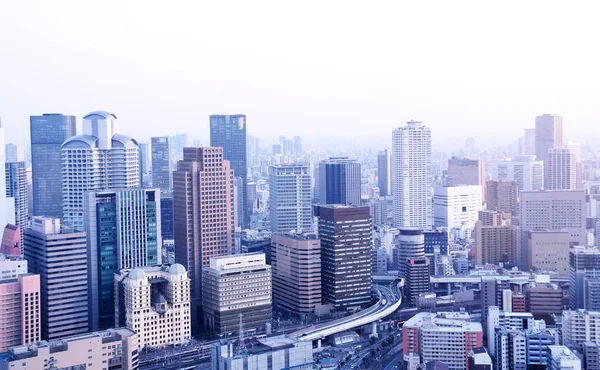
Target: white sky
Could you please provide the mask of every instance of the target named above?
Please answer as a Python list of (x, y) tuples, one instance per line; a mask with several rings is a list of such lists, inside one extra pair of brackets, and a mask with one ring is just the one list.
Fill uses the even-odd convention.
[(563, 114), (566, 134), (575, 137), (596, 137), (600, 122), (600, 6), (596, 2), (554, 1), (344, 1), (125, 1), (22, 1), (0, 0), (0, 115), (6, 130), (6, 142), (28, 143), (28, 115), (52, 112), (74, 114), (80, 119), (88, 110), (112, 110), (119, 118), (122, 131), (142, 140), (154, 135), (188, 132), (192, 138), (207, 138), (209, 113), (247, 113), (249, 134), (275, 137), (279, 135), (362, 137), (382, 138), (382, 146), (390, 146), (392, 128), (411, 118), (422, 120), (432, 128), (434, 139), (474, 137), (511, 141), (522, 134), (523, 127), (533, 127), (535, 114), (549, 113)]

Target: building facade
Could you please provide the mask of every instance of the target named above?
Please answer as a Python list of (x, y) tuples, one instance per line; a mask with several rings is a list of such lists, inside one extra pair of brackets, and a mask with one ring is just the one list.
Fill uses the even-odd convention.
[(248, 167), (246, 146), (247, 142), (246, 133), (247, 129), (246, 122), (246, 115), (237, 114), (239, 115), (210, 115), (210, 143), (211, 147), (222, 147), (224, 159), (229, 161), (235, 177), (241, 178), (241, 199), (243, 220), (242, 224), (244, 228), (248, 225), (249, 219), (247, 196), (247, 167)]
[(529, 268), (535, 271), (551, 273), (557, 276), (564, 277), (569, 276), (569, 260), (570, 236), (567, 231), (553, 230), (540, 231), (529, 231), (527, 239), (528, 264)]
[(433, 223), (432, 216), (432, 193), (431, 189), (432, 181), (431, 154), (431, 134), (430, 129), (426, 127), (420, 122), (410, 120), (406, 126), (394, 129), (392, 136), (392, 154), (391, 158), (392, 180), (392, 192), (394, 200), (394, 227), (417, 227), (428, 230), (432, 228)]
[(313, 314), (316, 306), (322, 303), (321, 285), (321, 243), (315, 234), (294, 234), (290, 233), (280, 234), (275, 233), (271, 238), (271, 248), (273, 300), (276, 305), (296, 315)]
[(62, 182), (63, 222), (79, 231), (84, 231), (84, 208), (85, 194), (90, 191), (124, 188), (132, 188), (139, 187), (139, 156), (137, 142), (133, 139), (117, 133), (117, 119), (115, 115), (108, 112), (99, 111), (90, 113), (83, 118), (83, 134), (69, 138), (63, 143), (61, 151), (62, 167)]
[(178, 263), (168, 266), (137, 267), (133, 269), (121, 270), (114, 275), (115, 295), (115, 321), (119, 326), (123, 326), (134, 330), (138, 336), (138, 343), (140, 350), (149, 347), (163, 347), (169, 345), (182, 345), (188, 343), (191, 337), (190, 281), (184, 267)]
[(439, 228), (449, 228), (460, 227), (463, 225), (474, 225), (478, 218), (478, 213), (482, 208), (482, 185), (465, 185), (463, 186), (437, 186), (434, 188), (433, 207), (433, 219), (434, 227)]
[(517, 228), (511, 224), (510, 217), (508, 220), (503, 218), (503, 214), (495, 211), (481, 211), (479, 214), (479, 220), (476, 225), (475, 230), (475, 257), (477, 265), (506, 263), (514, 265), (517, 263), (517, 257), (518, 235)]
[(173, 152), (171, 146), (171, 138), (166, 136), (162, 137), (151, 137), (151, 150), (152, 172), (152, 186), (159, 189), (163, 192), (167, 193), (172, 192), (173, 182)]
[(481, 196), (485, 197), (485, 172), (483, 160), (463, 158), (454, 156), (448, 160), (447, 181), (447, 186), (462, 186), (477, 185), (481, 187)]
[(71, 137), (76, 135), (76, 116), (57, 114), (43, 114), (42, 116), (30, 116), (31, 153), (33, 208), (33, 214), (51, 217), (63, 217), (63, 206), (61, 201), (56, 201), (62, 199), (62, 163), (61, 148), (64, 141)]
[(600, 251), (597, 247), (575, 246), (569, 251), (569, 297), (570, 301), (569, 305), (570, 309), (581, 309), (585, 307), (587, 297), (584, 290), (586, 279), (591, 279), (600, 278)]
[(336, 204), (361, 205), (361, 166), (357, 161), (346, 157), (332, 157), (319, 163), (319, 192), (320, 190), (319, 200), (321, 204)]
[(368, 207), (336, 205), (321, 205), (315, 207), (315, 214), (318, 218), (318, 234), (321, 241), (321, 265), (322, 299), (324, 304), (331, 304), (337, 309), (355, 310), (366, 305), (371, 301), (371, 273), (372, 223)]
[(294, 230), (297, 232), (307, 232), (313, 230), (313, 219), (311, 189), (311, 176), (308, 165), (304, 164), (294, 164), (290, 165), (273, 165), (269, 167), (269, 209), (270, 227), (272, 232), (288, 232)]
[(488, 210), (492, 210), (500, 212), (511, 212), (512, 214), (516, 214), (518, 207), (518, 198), (519, 194), (518, 185), (515, 181), (498, 181), (490, 180), (486, 182), (486, 190), (487, 194), (485, 197)]
[(390, 189), (389, 180), (389, 153), (387, 149), (378, 153), (377, 161), (378, 167), (377, 171), (378, 177), (378, 181), (379, 193), (380, 197), (385, 197), (391, 195), (389, 189)]
[(18, 275), (16, 279), (4, 280), (0, 281), (0, 318), (0, 353), (5, 351), (12, 346), (27, 344), (35, 342), (40, 340), (41, 331), (40, 318), (40, 275), (34, 274), (26, 273)]
[(202, 148), (184, 148), (183, 160), (178, 162), (177, 170), (174, 174), (174, 191), (173, 195), (174, 217), (175, 261), (185, 267), (191, 282), (192, 319), (195, 324), (201, 317), (199, 310), (202, 295), (201, 268), (209, 266), (211, 257), (223, 256), (232, 254), (235, 248), (234, 201), (234, 174), (230, 167), (229, 161), (225, 160), (222, 148), (206, 147)]
[(512, 160), (502, 162), (498, 164), (498, 180), (503, 181), (513, 181), (517, 183), (518, 189), (520, 191), (527, 191), (542, 190), (544, 187), (544, 162), (536, 159), (535, 153), (534, 155), (529, 155), (515, 156)]
[(248, 254), (210, 258), (210, 267), (202, 268), (202, 303), (204, 314), (204, 325), (219, 334), (236, 332), (240, 331), (240, 320), (243, 324), (244, 330), (264, 328), (266, 323), (272, 319), (272, 279), (271, 266), (266, 264), (265, 255), (261, 253)]
[(88, 293), (90, 305), (89, 320), (91, 330), (107, 329), (114, 326), (114, 292), (113, 275), (120, 270), (144, 266), (150, 266), (162, 263), (162, 246), (160, 212), (160, 191), (156, 189), (123, 189), (92, 192), (86, 193), (85, 206), (85, 228), (88, 238)]
[[(6, 188), (6, 196), (14, 199), (14, 205), (15, 215), (14, 213), (15, 225), (17, 226), (22, 230), (26, 229), (28, 220), (28, 208), (29, 202), (28, 198), (27, 177), (26, 163), (23, 161), (18, 162), (5, 162)], [(21, 246), (23, 243), (23, 238), (21, 233)]]
[(37, 217), (33, 217), (31, 228), (24, 231), (24, 247), (25, 257), (29, 262), (30, 273), (40, 274), (41, 306), (41, 338), (45, 340), (54, 340), (62, 337), (86, 333), (88, 329), (88, 302), (86, 298), (88, 294), (88, 277), (86, 233), (69, 230), (61, 230), (60, 219)]
[(579, 188), (577, 182), (577, 160), (576, 155), (573, 150), (566, 148), (561, 149), (550, 149), (547, 154), (547, 163), (545, 169), (547, 173), (545, 187), (546, 190), (574, 190)]

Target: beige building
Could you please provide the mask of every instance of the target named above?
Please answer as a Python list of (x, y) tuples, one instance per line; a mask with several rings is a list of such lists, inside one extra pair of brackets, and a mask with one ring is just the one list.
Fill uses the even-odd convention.
[(321, 243), (315, 234), (279, 234), (272, 234), (271, 243), (271, 255), (273, 298), (275, 304), (296, 314), (302, 314), (313, 313), (316, 305), (321, 305)]
[(5, 351), (8, 347), (36, 342), (40, 340), (41, 330), (41, 320), (40, 313), (41, 309), (40, 284), (40, 275), (25, 273), (19, 275), (13, 279), (0, 281), (0, 352)]
[(139, 267), (132, 270), (123, 270), (115, 275), (115, 319), (118, 325), (125, 326), (134, 330), (138, 333), (138, 341), (140, 350), (146, 347), (160, 347), (168, 345), (179, 345), (187, 343), (191, 337), (190, 298), (190, 281), (184, 267), (178, 263), (170, 266)]
[(502, 212), (509, 212), (515, 215), (517, 211), (518, 193), (518, 184), (514, 181), (498, 181), (490, 180), (486, 182), (486, 197), (487, 209)]
[(476, 263), (480, 265), (488, 263), (496, 264), (503, 263), (508, 263), (515, 264), (517, 261), (517, 231), (516, 227), (511, 225), (510, 213), (503, 213), (492, 211), (479, 211), (479, 220), (476, 224), (475, 233)]
[(43, 341), (28, 345), (11, 347), (5, 355), (0, 358), (0, 370), (66, 369), (131, 370), (138, 369), (138, 335), (133, 331), (126, 328), (120, 328), (68, 337), (51, 341)]
[(569, 264), (569, 245), (570, 237), (568, 231), (530, 231), (528, 234), (527, 245), (529, 268), (540, 272), (546, 272), (568, 278), (570, 269)]

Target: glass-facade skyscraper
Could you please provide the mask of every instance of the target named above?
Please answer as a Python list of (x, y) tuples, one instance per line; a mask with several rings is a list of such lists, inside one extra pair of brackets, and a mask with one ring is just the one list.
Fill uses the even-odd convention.
[(40, 116), (30, 116), (31, 149), (33, 200), (33, 214), (61, 218), (63, 213), (62, 194), (62, 175), (61, 146), (66, 139), (76, 135), (76, 120), (74, 116), (59, 114), (44, 114)]
[(160, 264), (162, 260), (162, 252), (160, 193), (159, 189), (139, 189), (112, 190), (88, 192), (85, 199), (85, 227), (88, 237), (88, 273), (90, 310), (89, 314), (90, 330), (101, 330), (115, 326), (114, 295), (114, 276), (119, 270)]
[(357, 206), (361, 204), (361, 165), (355, 160), (344, 157), (333, 157), (323, 161), (319, 165), (319, 192), (320, 190), (319, 201), (322, 204), (344, 204)]
[(243, 227), (247, 227), (249, 220), (249, 208), (247, 199), (247, 152), (246, 147), (247, 143), (246, 136), (246, 115), (210, 115), (210, 147), (223, 147), (224, 159), (229, 160), (235, 176), (242, 178), (242, 212), (240, 212), (243, 221), (242, 223)]
[(171, 143), (171, 137), (151, 137), (152, 179), (152, 187), (159, 188), (162, 192), (167, 193), (172, 191), (173, 159)]
[(27, 176), (26, 165), (24, 161), (17, 162), (6, 162), (5, 165), (6, 187), (6, 196), (14, 199), (15, 209), (15, 225), (20, 228), (20, 236), (21, 254), (23, 251), (23, 235), (24, 231), (27, 227), (28, 215), (28, 203)]

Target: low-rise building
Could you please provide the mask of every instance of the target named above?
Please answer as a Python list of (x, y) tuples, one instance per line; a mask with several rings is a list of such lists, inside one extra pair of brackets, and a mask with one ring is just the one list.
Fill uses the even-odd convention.
[(7, 353), (0, 355), (0, 370), (64, 369), (99, 369), (122, 370), (133, 370), (138, 369), (138, 336), (132, 329), (120, 328), (103, 331), (83, 334), (50, 341), (39, 341), (32, 344), (13, 347), (9, 348)]

